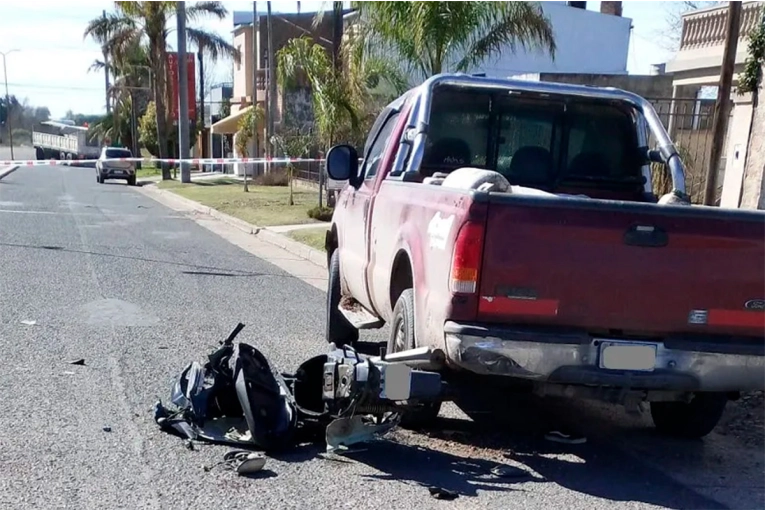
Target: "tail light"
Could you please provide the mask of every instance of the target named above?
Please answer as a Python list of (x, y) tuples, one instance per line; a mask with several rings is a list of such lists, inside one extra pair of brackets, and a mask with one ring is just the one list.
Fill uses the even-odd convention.
[(483, 248), (484, 232), (484, 225), (473, 222), (467, 222), (460, 228), (454, 247), (451, 272), (450, 285), (451, 292), (455, 294), (473, 294), (477, 292)]

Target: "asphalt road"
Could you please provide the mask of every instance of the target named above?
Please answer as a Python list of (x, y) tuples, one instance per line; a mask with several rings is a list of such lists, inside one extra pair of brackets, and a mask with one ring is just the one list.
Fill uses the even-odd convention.
[[(32, 167), (19, 170), (0, 181), (0, 404), (0, 508), (445, 508), (537, 508), (541, 509), (758, 508), (765, 506), (762, 430), (729, 426), (696, 443), (656, 437), (645, 418), (633, 418), (603, 406), (571, 407), (570, 403), (504, 402), (513, 411), (493, 427), (480, 428), (450, 406), (438, 429), (426, 435), (401, 431), (342, 462), (320, 458), (321, 447), (307, 445), (268, 461), (266, 474), (256, 479), (241, 478), (219, 467), (207, 472), (202, 467), (220, 461), (226, 447), (202, 446), (190, 452), (181, 440), (158, 431), (150, 411), (158, 396), (167, 399), (173, 377), (191, 360), (202, 360), (240, 320), (247, 325), (239, 338), (258, 347), (283, 370), (293, 370), (300, 361), (323, 351), (324, 292), (234, 244), (235, 234), (218, 235), (213, 221), (196, 219), (164, 206), (119, 181), (98, 186), (92, 168)], [(587, 445), (554, 447), (540, 439), (539, 433), (565, 421), (587, 435)], [(493, 477), (489, 471), (500, 462), (524, 468), (533, 476), (521, 482)], [(462, 495), (454, 502), (432, 500), (424, 484), (456, 490)], [(69, 365), (67, 360), (85, 358), (86, 366)], [(371, 341), (384, 338), (384, 330), (364, 338)]]

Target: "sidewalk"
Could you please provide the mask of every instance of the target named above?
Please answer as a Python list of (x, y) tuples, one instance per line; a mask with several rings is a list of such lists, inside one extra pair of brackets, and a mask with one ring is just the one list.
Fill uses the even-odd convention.
[[(261, 240), (285, 250), (323, 269), (327, 268), (326, 252), (319, 250), (290, 238), (286, 234), (290, 232), (311, 229), (329, 228), (329, 223), (313, 223), (294, 225), (268, 226), (258, 226), (224, 213), (195, 201), (181, 196), (168, 190), (158, 188), (156, 183), (143, 179), (144, 185), (138, 189), (153, 199), (175, 208), (182, 207), (184, 211), (208, 215), (215, 218), (248, 234), (254, 235)], [(235, 177), (230, 174), (210, 173), (196, 176), (196, 181), (224, 177)]]

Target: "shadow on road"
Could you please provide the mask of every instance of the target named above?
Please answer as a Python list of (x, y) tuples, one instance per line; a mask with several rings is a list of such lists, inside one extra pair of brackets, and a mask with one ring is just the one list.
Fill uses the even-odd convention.
[[(723, 509), (727, 507), (694, 491), (622, 450), (615, 438), (601, 435), (597, 417), (589, 416), (570, 401), (545, 399), (523, 394), (512, 395), (496, 401), (494, 413), (476, 414), (482, 399), (467, 393), (460, 403), (464, 411), (478, 418), (480, 422), (440, 418), (436, 425), (424, 433), (431, 438), (442, 440), (443, 449), (460, 452), (464, 457), (399, 446), (385, 455), (355, 458), (391, 475), (425, 484), (435, 484), (469, 495), (464, 484), (484, 480), (479, 475), (489, 473), (491, 463), (474, 459), (476, 450), (487, 450), (523, 465), (540, 476), (532, 481), (547, 481), (577, 492), (613, 501), (638, 501), (667, 508), (682, 509), (700, 508)], [(653, 437), (657, 448), (681, 449), (693, 461), (704, 456), (704, 442), (675, 440)], [(582, 445), (564, 445), (546, 441), (542, 435), (552, 429), (586, 434), (588, 442)], [(644, 429), (620, 430), (620, 442), (655, 434)], [(465, 466), (471, 468), (463, 472)]]
[(140, 257), (75, 249), (60, 246), (42, 245), (33, 245), (18, 243), (14, 243), (0, 242), (0, 246), (71, 253), (83, 254), (104, 257), (133, 260), (175, 266), (192, 268), (197, 269), (191, 271), (185, 270), (180, 273), (194, 276), (192, 275), (223, 276), (252, 277), (262, 277), (266, 276), (270, 277), (297, 278), (289, 274), (285, 274), (250, 272), (237, 269), (229, 269), (212, 266), (197, 265), (174, 261), (162, 260)]

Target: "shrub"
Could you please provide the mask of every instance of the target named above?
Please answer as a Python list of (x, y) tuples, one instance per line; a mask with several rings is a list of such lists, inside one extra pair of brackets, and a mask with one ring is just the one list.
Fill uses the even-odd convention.
[(310, 218), (318, 220), (327, 222), (331, 221), (334, 209), (326, 206), (321, 207), (317, 206), (313, 208), (308, 210), (307, 213)]
[(272, 171), (272, 172), (265, 174), (260, 175), (254, 178), (254, 182), (256, 185), (267, 186), (288, 186), (289, 182), (288, 173), (285, 171)]

